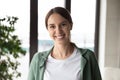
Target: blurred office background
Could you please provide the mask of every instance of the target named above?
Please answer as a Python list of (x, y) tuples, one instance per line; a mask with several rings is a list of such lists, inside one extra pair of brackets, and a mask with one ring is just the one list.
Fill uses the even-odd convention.
[(104, 80), (120, 80), (119, 73), (120, 75), (120, 4), (120, 0), (0, 0), (0, 19), (1, 17), (10, 16), (17, 16), (19, 19), (15, 26), (16, 29), (15, 34), (17, 34), (21, 40), (22, 42), (22, 47), (27, 50), (27, 54), (19, 59), (19, 62), (22, 64), (19, 66), (19, 70), (22, 74), (21, 77), (16, 80), (27, 80), (27, 77), (29, 69), (29, 65), (31, 60), (33, 56), (37, 51), (41, 51), (50, 49), (54, 43), (53, 42), (50, 38), (48, 33), (47, 32), (44, 21), (46, 13), (52, 8), (56, 6), (59, 6), (64, 7), (70, 11), (73, 19), (73, 29), (71, 33), (71, 41), (75, 43), (76, 43), (76, 45), (82, 48), (88, 48), (95, 52), (96, 57), (98, 61), (103, 79)]

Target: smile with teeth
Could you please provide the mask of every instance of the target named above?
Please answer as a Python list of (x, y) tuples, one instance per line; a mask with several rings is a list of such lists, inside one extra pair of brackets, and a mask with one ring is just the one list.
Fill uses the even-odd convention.
[(64, 35), (60, 35), (55, 37), (58, 39), (60, 39), (64, 38)]

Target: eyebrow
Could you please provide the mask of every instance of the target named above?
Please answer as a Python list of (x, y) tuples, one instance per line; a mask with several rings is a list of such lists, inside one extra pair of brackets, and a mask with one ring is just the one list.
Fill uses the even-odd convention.
[(55, 24), (50, 24), (47, 26), (51, 26)]
[(65, 20), (61, 23), (67, 22), (69, 21)]
[[(65, 20), (63, 21), (59, 24), (63, 23), (67, 23), (69, 21)], [(47, 26), (53, 25), (55, 24), (50, 24)]]

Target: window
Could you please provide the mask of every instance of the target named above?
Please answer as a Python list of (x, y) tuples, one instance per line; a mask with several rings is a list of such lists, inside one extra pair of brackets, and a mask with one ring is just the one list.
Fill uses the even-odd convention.
[(66, 0), (49, 0), (51, 1), (47, 0), (39, 0), (38, 3), (38, 51), (41, 51), (49, 49), (53, 44), (52, 40), (50, 38), (48, 33), (46, 29), (45, 22), (45, 17), (48, 11), (52, 8), (58, 6), (64, 7), (65, 2), (64, 1)]
[(96, 0), (71, 0), (71, 13), (73, 20), (73, 29), (71, 35), (72, 41), (78, 45), (79, 47), (88, 48), (92, 50), (94, 50), (94, 44), (95, 28), (95, 14), (96, 16), (95, 12), (97, 11), (95, 11), (96, 7)]
[[(28, 0), (1, 0), (0, 3), (0, 17), (13, 16), (17, 17), (19, 18), (16, 24), (15, 25), (15, 30), (16, 28), (15, 34), (19, 36), (18, 37), (22, 42), (22, 47), (26, 49), (27, 52), (26, 55), (18, 59), (18, 61), (22, 64), (18, 67), (18, 71), (22, 73), (20, 74), (22, 74), (20, 78), (17, 78), (17, 80), (27, 80), (27, 76), (29, 67), (29, 51), (28, 53), (29, 49), (29, 20), (30, 22), (29, 18), (29, 14), (30, 10), (29, 12), (30, 1)], [(16, 80), (15, 78), (14, 80)]]
[[(71, 33), (71, 38), (72, 42), (76, 43), (79, 47), (88, 48), (92, 50), (94, 50), (94, 46), (95, 30), (95, 17), (96, 13), (95, 15), (96, 4), (96, 0), (71, 0), (71, 13), (73, 21), (73, 29)], [(64, 3), (66, 3), (62, 0), (58, 1), (49, 1), (41, 0), (41, 1), (39, 0), (38, 7), (38, 16), (39, 14), (38, 25), (39, 23), (38, 30), (39, 35), (38, 39), (39, 39), (38, 43), (39, 49), (37, 50), (41, 51), (44, 50), (49, 49), (48, 47), (52, 46), (53, 43), (49, 36), (49, 35), (46, 29), (45, 24), (44, 22), (46, 13), (53, 7), (58, 6), (63, 6), (64, 8)]]

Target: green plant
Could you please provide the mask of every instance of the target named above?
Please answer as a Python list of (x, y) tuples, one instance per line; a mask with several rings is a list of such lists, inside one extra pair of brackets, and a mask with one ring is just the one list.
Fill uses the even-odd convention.
[(14, 28), (16, 21), (17, 23), (18, 18), (16, 17), (8, 17), (10, 16), (0, 19), (0, 80), (13, 80), (13, 77), (20, 77), (21, 75), (20, 71), (19, 73), (17, 69), (20, 64), (17, 60), (19, 57), (26, 54), (26, 52), (21, 46), (21, 41), (19, 40), (17, 35), (13, 34), (14, 30), (15, 32), (15, 26)]

